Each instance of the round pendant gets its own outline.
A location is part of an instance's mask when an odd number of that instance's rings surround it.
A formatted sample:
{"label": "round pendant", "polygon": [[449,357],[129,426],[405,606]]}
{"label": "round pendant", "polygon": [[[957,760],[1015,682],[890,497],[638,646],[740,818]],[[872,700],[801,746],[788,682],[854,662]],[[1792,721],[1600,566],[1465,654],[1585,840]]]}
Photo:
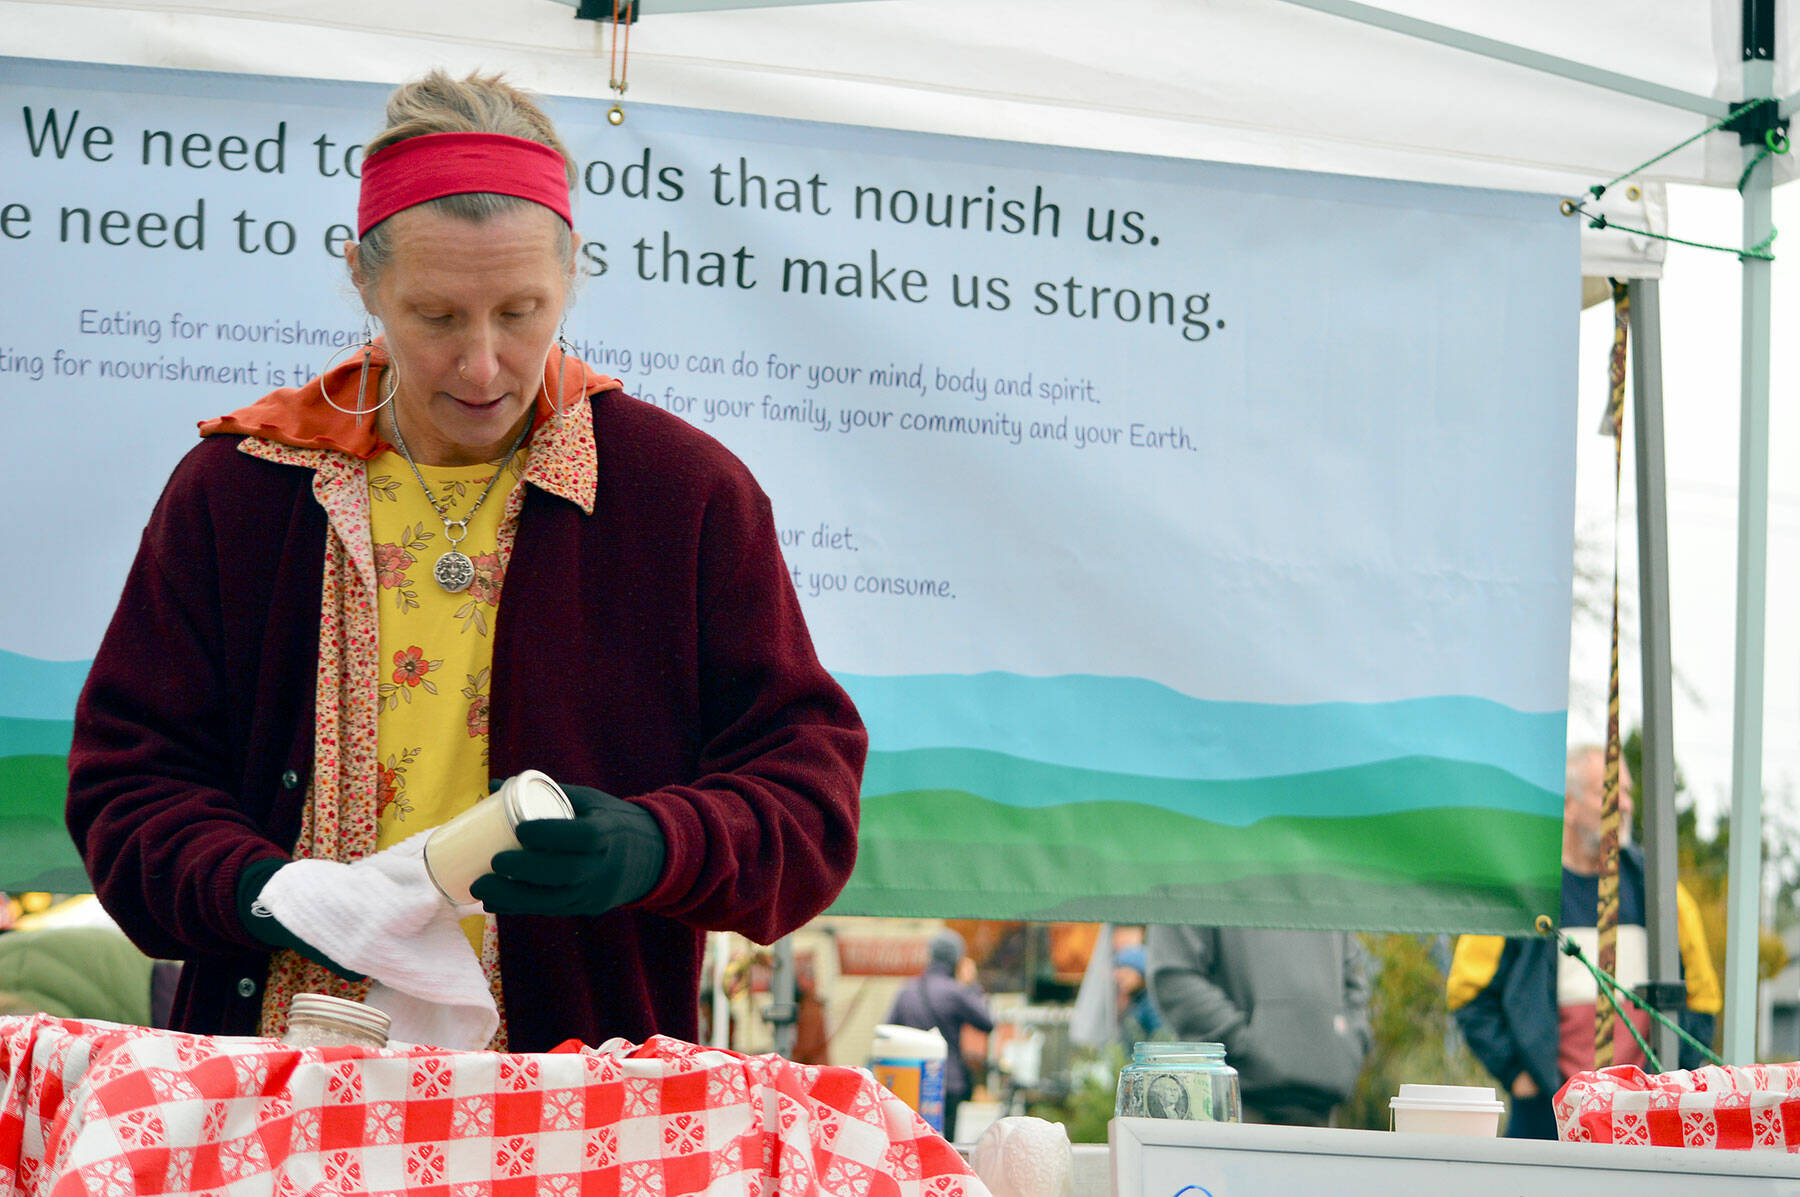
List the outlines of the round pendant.
{"label": "round pendant", "polygon": [[435,563],[433,571],[435,579],[445,591],[456,593],[466,590],[474,578],[474,567],[471,559],[460,551],[452,550],[441,555]]}

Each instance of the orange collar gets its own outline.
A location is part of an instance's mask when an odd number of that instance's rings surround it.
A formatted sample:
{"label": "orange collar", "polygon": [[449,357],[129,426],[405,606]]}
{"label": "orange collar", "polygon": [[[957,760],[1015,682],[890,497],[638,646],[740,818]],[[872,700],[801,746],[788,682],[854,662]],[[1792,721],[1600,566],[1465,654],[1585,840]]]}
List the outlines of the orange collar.
{"label": "orange collar", "polygon": [[[240,434],[296,447],[332,450],[366,461],[390,447],[378,433],[373,412],[357,418],[336,409],[325,401],[321,388],[327,388],[334,402],[347,406],[355,405],[362,355],[358,352],[320,377],[296,387],[282,388],[231,414],[199,422],[199,435]],[[599,374],[570,354],[569,365],[574,367],[563,380],[560,408],[584,396],[621,387],[616,379]],[[537,397],[534,429],[555,415],[545,382]],[[381,338],[377,338],[368,358],[372,366],[384,366],[390,361]],[[544,372],[547,377],[561,369],[561,349],[553,347]]]}

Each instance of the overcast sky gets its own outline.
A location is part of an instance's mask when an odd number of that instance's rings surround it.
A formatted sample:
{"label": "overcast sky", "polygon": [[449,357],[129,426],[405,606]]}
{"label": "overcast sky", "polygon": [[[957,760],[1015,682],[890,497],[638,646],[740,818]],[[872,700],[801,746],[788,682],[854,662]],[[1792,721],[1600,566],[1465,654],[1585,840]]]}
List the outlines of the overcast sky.
{"label": "overcast sky", "polygon": [[[1661,286],[1665,381],[1673,659],[1676,672],[1675,755],[1705,820],[1726,813],[1730,804],[1735,656],[1741,271],[1733,255],[1671,245]],[[1793,333],[1800,328],[1800,181],[1775,192],[1774,339],[1769,455],[1770,475],[1763,771],[1767,819],[1800,836],[1800,358]],[[1583,313],[1581,346],[1577,526],[1586,565],[1610,570],[1613,539],[1611,441],[1597,434],[1604,410],[1612,316],[1609,302]],[[1629,614],[1622,622],[1622,710],[1625,729],[1642,720],[1641,676],[1637,667],[1635,490],[1631,417],[1627,414],[1619,541],[1623,599]],[[1571,739],[1601,739],[1604,735],[1608,632],[1604,621],[1576,617],[1570,697]],[[1732,190],[1670,188],[1671,234],[1692,240],[1742,245],[1740,203]]]}

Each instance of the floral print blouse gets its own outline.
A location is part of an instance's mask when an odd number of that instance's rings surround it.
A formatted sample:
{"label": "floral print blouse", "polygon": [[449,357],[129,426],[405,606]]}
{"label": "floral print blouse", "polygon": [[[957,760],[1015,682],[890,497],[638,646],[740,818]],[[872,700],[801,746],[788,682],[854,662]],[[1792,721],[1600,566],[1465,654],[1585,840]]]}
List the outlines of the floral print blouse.
{"label": "floral print blouse", "polygon": [[[518,453],[503,467],[506,473],[478,509],[457,549],[471,558],[475,575],[466,589],[452,593],[438,584],[432,567],[450,547],[444,525],[404,458],[390,449],[367,464],[369,508],[377,582],[380,677],[377,737],[378,849],[449,820],[488,793],[488,702],[493,622],[503,580],[497,536],[509,493],[522,479],[525,457]],[[459,467],[418,466],[432,492],[453,518],[463,517],[482,494],[497,467],[485,464]],[[480,952],[482,919],[464,920],[473,946]]]}

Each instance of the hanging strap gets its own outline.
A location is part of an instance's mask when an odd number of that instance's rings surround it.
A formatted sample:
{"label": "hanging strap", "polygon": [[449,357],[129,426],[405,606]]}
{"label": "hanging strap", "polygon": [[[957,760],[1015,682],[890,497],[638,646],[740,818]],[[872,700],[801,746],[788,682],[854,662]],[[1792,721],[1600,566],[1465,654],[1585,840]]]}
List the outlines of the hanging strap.
{"label": "hanging strap", "polygon": [[[1615,324],[1609,368],[1610,390],[1607,417],[1615,453],[1615,485],[1611,646],[1601,825],[1602,856],[1596,916],[1598,969],[1609,975],[1616,974],[1620,824],[1619,795],[1620,768],[1619,579],[1620,480],[1622,465],[1622,420],[1625,398],[1626,360],[1630,305],[1627,284],[1612,280]],[[1595,1029],[1595,1069],[1612,1065],[1616,1003],[1597,1003]]]}

